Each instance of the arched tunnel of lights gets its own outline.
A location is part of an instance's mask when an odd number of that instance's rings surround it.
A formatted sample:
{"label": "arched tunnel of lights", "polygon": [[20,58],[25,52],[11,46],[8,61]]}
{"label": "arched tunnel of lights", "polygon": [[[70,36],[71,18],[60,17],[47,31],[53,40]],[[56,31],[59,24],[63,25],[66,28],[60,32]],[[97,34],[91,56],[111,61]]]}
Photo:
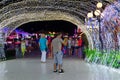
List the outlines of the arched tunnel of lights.
{"label": "arched tunnel of lights", "polygon": [[[101,31],[100,35],[102,39],[102,45],[101,44],[99,38],[99,33],[98,24],[99,26],[98,20],[93,18],[86,20],[85,19],[85,24],[86,28],[88,31],[90,35],[91,36],[87,36],[88,40],[93,40],[88,42],[91,44],[92,44],[93,47],[89,48],[91,47],[85,49],[86,57],[85,59],[87,62],[100,64],[105,65],[110,67],[119,68],[120,66],[120,1],[116,1],[110,5],[106,7],[102,14],[103,14],[101,18],[100,19]],[[81,25],[78,25],[79,23],[76,25],[79,26]],[[92,38],[92,39],[89,38],[93,37]],[[88,35],[87,32],[86,34]],[[100,47],[102,46],[102,48]]]}
{"label": "arched tunnel of lights", "polygon": [[[92,50],[88,50],[90,49],[86,50],[87,54],[88,52],[86,60],[89,62],[92,62],[101,64],[106,65],[112,67],[119,68],[120,66],[120,1],[115,1],[115,2],[105,8],[105,9],[102,13],[100,17],[100,21],[96,18],[92,18],[86,19],[86,23],[85,24],[93,39],[94,47],[94,49]],[[99,37],[101,37],[102,44],[100,41]],[[101,28],[101,32],[99,32],[99,27]]]}

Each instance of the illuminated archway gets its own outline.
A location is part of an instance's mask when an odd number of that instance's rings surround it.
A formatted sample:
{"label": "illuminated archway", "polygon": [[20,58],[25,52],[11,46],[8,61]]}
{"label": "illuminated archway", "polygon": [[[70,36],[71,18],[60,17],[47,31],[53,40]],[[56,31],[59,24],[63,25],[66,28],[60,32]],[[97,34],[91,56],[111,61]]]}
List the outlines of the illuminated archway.
{"label": "illuminated archway", "polygon": [[[0,23],[0,27],[1,29],[5,27],[9,27],[12,29],[8,30],[10,31],[6,33],[7,35],[7,36],[14,30],[21,25],[29,22],[35,21],[39,21],[54,20],[63,20],[68,21],[74,24],[79,28],[86,34],[89,44],[89,48],[93,48],[93,41],[88,31],[87,30],[85,25],[81,23],[81,20],[77,14],[77,16],[72,14],[72,13],[68,11],[68,12],[61,9],[57,9],[57,10],[53,8],[52,9],[52,10],[48,8],[42,8],[41,10],[42,5],[40,8],[33,6],[26,6],[28,7],[21,6],[21,8],[17,9],[10,10],[6,13],[2,15],[2,22]],[[17,4],[21,4],[20,3],[18,3],[14,5],[18,6],[17,5]],[[8,5],[7,7],[11,6],[12,5]],[[37,12],[34,11],[36,10]]]}

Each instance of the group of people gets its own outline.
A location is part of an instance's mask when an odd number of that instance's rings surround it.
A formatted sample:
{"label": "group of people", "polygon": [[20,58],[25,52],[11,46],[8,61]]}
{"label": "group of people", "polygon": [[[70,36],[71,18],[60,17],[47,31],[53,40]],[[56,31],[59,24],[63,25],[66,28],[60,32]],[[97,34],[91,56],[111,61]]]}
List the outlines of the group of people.
{"label": "group of people", "polygon": [[26,38],[26,39],[17,40],[16,42],[16,39],[13,43],[9,44],[5,42],[4,41],[0,43],[0,59],[2,60],[6,60],[6,56],[7,52],[15,50],[15,56],[16,58],[20,58],[25,56],[25,53],[31,53],[31,52],[39,47],[38,45],[38,41],[36,39],[30,38],[31,39]]}
{"label": "group of people", "polygon": [[[82,34],[80,35],[76,38],[69,37],[68,39],[68,36],[64,36],[64,40],[62,39],[62,35],[61,33],[57,33],[54,39],[51,40],[50,49],[51,52],[49,53],[53,54],[54,60],[54,72],[64,73],[64,70],[62,69],[63,59],[63,55],[67,54],[68,52],[68,55],[74,55],[74,54],[79,56],[79,53],[82,53],[82,46],[83,46],[82,42],[82,38],[81,36]],[[43,34],[42,32],[41,37],[39,40],[39,44],[41,53],[42,53],[41,58],[41,62],[44,63],[46,62],[46,55],[48,48],[48,44],[49,46],[48,40],[46,38],[44,32]]]}
{"label": "group of people", "polygon": [[[59,71],[57,72],[62,73],[64,72],[62,68],[62,62],[63,64],[62,60],[63,56],[62,49],[62,44],[64,44],[63,40],[61,39],[62,35],[63,34],[59,33],[55,36],[57,37],[53,39],[51,43],[51,52],[53,53],[54,57],[54,72],[55,72]],[[41,62],[46,62],[46,50],[48,46],[48,42],[46,38],[45,39],[45,34],[43,33],[42,32],[41,37],[39,41],[39,43],[40,49],[42,53],[41,58]],[[57,67],[58,65],[58,69],[57,71]]]}
{"label": "group of people", "polygon": [[26,56],[25,55],[25,53],[31,53],[34,49],[38,47],[37,43],[38,45],[37,41],[31,38],[32,39],[22,39],[18,44],[17,42],[13,45],[15,45],[16,57],[17,58]]}
{"label": "group of people", "polygon": [[64,73],[64,71],[62,67],[63,63],[63,55],[68,55],[73,56],[71,55],[76,55],[80,57],[82,57],[83,52],[83,48],[82,48],[84,44],[83,43],[82,37],[81,35],[83,34],[77,35],[79,36],[72,38],[74,37],[68,36],[70,37],[66,36],[63,36],[63,39],[62,37],[62,33],[59,33],[55,34],[55,37],[51,39],[50,38],[46,38],[46,37],[45,33],[42,33],[39,39],[35,41],[30,39],[24,39],[20,41],[22,42],[18,43],[15,44],[16,58],[20,57],[20,53],[21,54],[23,58],[25,54],[26,53],[30,53],[32,49],[32,47],[39,47],[41,55],[41,62],[44,63],[46,62],[47,53],[52,56],[54,57],[54,72]]}
{"label": "group of people", "polygon": [[68,55],[70,56],[73,55],[71,56],[75,55],[81,58],[82,58],[83,51],[82,46],[83,48],[83,43],[82,36],[80,35],[77,37],[72,38],[74,37],[72,37],[64,36],[64,44],[62,50],[65,55]]}

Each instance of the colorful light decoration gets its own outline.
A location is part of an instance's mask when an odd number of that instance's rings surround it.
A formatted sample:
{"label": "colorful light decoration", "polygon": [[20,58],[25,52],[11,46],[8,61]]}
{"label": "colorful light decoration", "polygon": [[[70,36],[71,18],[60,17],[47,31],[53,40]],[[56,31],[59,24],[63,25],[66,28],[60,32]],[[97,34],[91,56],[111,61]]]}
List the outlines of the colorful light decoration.
{"label": "colorful light decoration", "polygon": [[7,37],[10,39],[14,39],[15,38],[11,36]]}
{"label": "colorful light decoration", "polygon": [[12,44],[12,41],[7,41],[8,44]]}
{"label": "colorful light decoration", "polygon": [[[99,16],[100,13],[101,27],[102,39],[104,43],[103,42],[104,48],[103,47],[104,51],[105,52],[101,55],[100,56],[101,52],[97,51],[97,49],[91,50],[90,51],[88,50],[86,57],[87,55],[87,61],[92,63],[96,63],[100,64],[99,63],[103,65],[110,66],[108,67],[120,68],[120,45],[119,47],[117,41],[119,41],[120,41],[120,39],[118,37],[115,36],[118,36],[120,33],[120,29],[119,31],[120,25],[120,1],[117,2],[116,0],[114,3],[106,7],[104,11],[103,12],[102,14],[100,11],[96,10],[97,11],[93,14],[96,14],[96,16]],[[99,7],[97,5],[97,9],[98,8],[102,8],[100,7],[103,5],[99,4]],[[94,34],[96,35],[96,31]],[[97,42],[96,39],[95,42]],[[116,39],[117,37],[117,40]]]}
{"label": "colorful light decoration", "polygon": [[16,44],[20,44],[22,42],[18,41],[16,42],[14,43]]}

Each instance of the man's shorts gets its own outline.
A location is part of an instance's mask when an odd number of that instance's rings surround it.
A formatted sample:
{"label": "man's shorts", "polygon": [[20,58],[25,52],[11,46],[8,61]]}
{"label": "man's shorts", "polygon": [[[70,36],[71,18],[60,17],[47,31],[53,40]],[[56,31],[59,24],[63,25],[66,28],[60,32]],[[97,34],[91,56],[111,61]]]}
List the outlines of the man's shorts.
{"label": "man's shorts", "polygon": [[63,63],[62,59],[63,61],[63,54],[61,50],[60,52],[54,53],[54,63],[57,64],[61,65]]}

